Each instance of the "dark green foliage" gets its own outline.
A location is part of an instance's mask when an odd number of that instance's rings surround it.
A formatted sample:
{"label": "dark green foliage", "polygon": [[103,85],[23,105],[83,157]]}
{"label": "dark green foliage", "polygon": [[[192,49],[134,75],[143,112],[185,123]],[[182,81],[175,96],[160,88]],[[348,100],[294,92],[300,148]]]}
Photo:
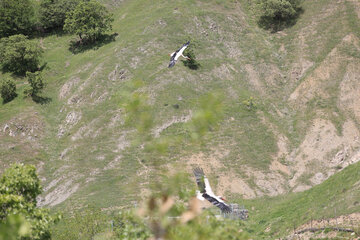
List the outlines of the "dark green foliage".
{"label": "dark green foliage", "polygon": [[[25,224],[29,226],[30,230],[29,236],[21,238],[19,239],[26,239],[43,240],[51,238],[50,231],[50,226],[57,221],[59,217],[52,217],[46,209],[40,209],[36,207],[37,202],[36,198],[41,192],[40,181],[36,173],[35,167],[31,165],[14,164],[4,172],[0,179],[0,228],[4,225],[15,227],[16,231],[18,224]],[[12,215],[22,215],[26,220],[26,222],[14,219],[12,218],[19,218]],[[10,232],[9,234],[15,234]],[[8,221],[13,221],[12,223]]]}
{"label": "dark green foliage", "polygon": [[23,74],[28,71],[32,72],[37,70],[39,65],[41,56],[43,51],[39,44],[29,40],[26,36],[20,34],[1,39],[0,44],[0,62],[2,65],[3,71],[9,71],[18,74]]}
{"label": "dark green foliage", "polygon": [[301,0],[259,0],[259,3],[261,14],[259,21],[259,25],[265,28],[274,30],[275,31],[280,30],[285,27],[293,25],[298,17],[302,10],[300,7]]}
{"label": "dark green foliage", "polygon": [[33,5],[31,0],[0,0],[0,38],[9,36],[15,34],[21,33],[26,34],[30,32],[33,25],[34,13]]}
{"label": "dark green foliage", "polygon": [[196,61],[196,57],[194,52],[192,44],[190,43],[189,47],[184,51],[184,56],[186,56],[190,59],[184,60],[183,61],[184,65],[189,68],[193,70],[197,70],[200,66],[200,64]]}
{"label": "dark green foliage", "polygon": [[75,34],[79,36],[81,42],[83,41],[94,42],[100,38],[107,31],[112,29],[112,24],[113,20],[112,16],[105,7],[96,1],[92,0],[88,1],[83,1],[77,5],[75,9],[67,14],[64,27],[64,31]]}
{"label": "dark green foliage", "polygon": [[27,79],[28,77],[29,87],[24,90],[24,94],[25,94],[28,96],[33,96],[31,97],[37,96],[38,92],[39,94],[45,86],[45,84],[42,75],[40,71],[37,71],[33,73],[31,72],[27,72],[26,75]]}
{"label": "dark green foliage", "polygon": [[4,79],[0,86],[0,94],[3,99],[3,103],[5,103],[9,102],[15,98],[17,96],[16,91],[16,85],[14,81],[10,79]]}
{"label": "dark green foliage", "polygon": [[47,30],[50,30],[58,28],[62,28],[65,22],[66,17],[66,13],[72,11],[76,6],[79,2],[79,0],[42,0],[40,4],[39,14],[40,16],[40,22],[43,28]]}

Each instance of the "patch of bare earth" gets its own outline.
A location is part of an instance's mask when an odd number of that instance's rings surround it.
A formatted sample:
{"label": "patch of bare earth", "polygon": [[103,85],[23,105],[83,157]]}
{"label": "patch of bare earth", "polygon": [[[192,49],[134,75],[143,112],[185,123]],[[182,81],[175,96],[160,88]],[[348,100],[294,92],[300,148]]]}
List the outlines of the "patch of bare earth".
{"label": "patch of bare earth", "polygon": [[[308,131],[303,142],[301,144],[292,154],[293,158],[289,158],[288,160],[293,162],[290,168],[294,174],[289,183],[292,188],[296,191],[301,191],[320,183],[340,169],[357,160],[352,157],[358,154],[357,150],[360,146],[360,142],[359,139],[360,135],[359,131],[355,125],[351,120],[346,121],[343,126],[343,132],[340,137],[335,127],[330,121],[319,118],[314,120],[312,126]],[[298,181],[298,180],[304,173],[315,177],[310,179],[311,183],[306,184]]]}
{"label": "patch of bare earth", "polygon": [[245,69],[248,75],[249,82],[253,88],[257,91],[262,94],[264,94],[264,86],[260,79],[260,77],[257,71],[256,72],[254,68],[252,65],[248,64],[246,64],[245,67]]}
{"label": "patch of bare earth", "polygon": [[45,123],[40,115],[32,109],[29,109],[17,115],[0,125],[0,152],[3,153],[0,159],[0,173],[12,163],[23,163],[25,162],[37,165],[42,163],[43,157],[38,155],[43,151],[43,147],[41,141],[45,133],[46,124]]}
{"label": "patch of bare earth", "polygon": [[355,62],[348,65],[343,79],[340,85],[340,96],[338,100],[338,106],[342,109],[346,110],[354,115],[357,121],[360,122],[360,83],[359,85],[360,79],[360,62]]}
{"label": "patch of bare earth", "polygon": [[212,182],[212,187],[215,193],[220,195],[224,195],[227,191],[231,193],[241,194],[245,198],[252,198],[256,196],[255,193],[243,179],[235,173],[228,169],[225,175],[222,170],[225,167],[222,162],[222,159],[228,155],[229,151],[224,148],[221,148],[213,151],[211,154],[205,154],[201,152],[190,156],[189,158],[185,159],[186,164],[187,172],[192,173],[193,167],[201,167],[204,171],[207,176],[212,176],[216,175],[218,183],[216,186]]}
{"label": "patch of bare earth", "polygon": [[79,189],[79,184],[74,184],[72,180],[70,179],[64,182],[63,182],[52,191],[47,194],[46,194],[44,198],[40,198],[38,204],[40,206],[54,206],[64,201],[68,198],[75,192]]}
{"label": "patch of bare earth", "polygon": [[293,104],[300,107],[304,107],[306,103],[316,96],[324,98],[328,98],[329,97],[324,89],[327,89],[323,86],[329,82],[331,77],[336,75],[337,73],[341,71],[342,65],[342,60],[338,53],[337,49],[335,47],[324,61],[313,71],[313,73],[302,82],[289,97],[290,102],[295,103]]}
{"label": "patch of bare earth", "polygon": [[344,67],[344,63],[348,60],[353,60],[353,59],[340,51],[339,52],[339,48],[351,44],[355,45],[358,41],[353,34],[349,34],[343,38],[342,42],[335,47],[327,56],[321,64],[307,77],[306,77],[290,96],[289,101],[295,106],[299,108],[303,108],[309,101],[315,97],[320,97],[325,99],[330,97],[326,91],[327,87],[331,82],[336,81],[332,78],[336,78]]}
{"label": "patch of bare earth", "polygon": [[163,131],[170,127],[174,124],[179,123],[184,123],[188,122],[191,118],[192,116],[192,112],[190,111],[188,115],[184,115],[179,117],[173,116],[174,117],[170,120],[152,130],[152,132],[155,138],[159,137],[162,131]]}

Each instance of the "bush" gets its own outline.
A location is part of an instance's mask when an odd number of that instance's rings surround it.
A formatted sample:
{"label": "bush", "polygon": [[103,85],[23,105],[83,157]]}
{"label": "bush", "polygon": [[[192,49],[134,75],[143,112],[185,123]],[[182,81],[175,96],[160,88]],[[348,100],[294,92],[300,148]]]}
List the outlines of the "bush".
{"label": "bush", "polygon": [[[15,215],[22,216],[26,219],[26,224],[30,228],[25,237],[16,239],[27,239],[40,240],[51,239],[50,230],[50,226],[58,220],[58,216],[52,217],[47,209],[40,209],[36,207],[37,202],[36,198],[41,192],[40,181],[36,173],[35,167],[31,165],[13,164],[10,168],[6,169],[0,179],[0,229],[5,226],[10,227],[15,227],[20,224],[25,224],[25,221],[20,221],[22,217],[15,217]],[[22,235],[17,232],[13,232],[8,229],[10,235],[5,239],[12,239],[16,235]],[[14,218],[20,218],[17,224],[13,222]]]}
{"label": "bush", "polygon": [[15,98],[17,96],[16,91],[16,85],[13,80],[9,79],[5,79],[0,86],[0,94],[3,99],[3,103],[5,103],[9,102]]}
{"label": "bush", "polygon": [[45,85],[41,72],[38,71],[34,73],[30,72],[27,72],[26,75],[28,79],[28,82],[30,86],[24,90],[24,94],[25,94],[28,96],[33,96],[31,97],[37,96],[38,92],[39,94],[45,86]]}
{"label": "bush", "polygon": [[62,28],[64,25],[66,17],[66,13],[69,12],[75,8],[79,2],[79,0],[42,0],[40,4],[40,8],[39,13],[40,11],[40,22],[43,28],[47,30],[52,30],[58,28]]}
{"label": "bush", "polygon": [[38,69],[38,65],[39,65],[43,50],[41,48],[38,44],[34,42],[29,40],[26,36],[20,34],[1,39],[0,44],[0,62],[2,65],[3,71],[8,71],[13,72],[19,74],[24,74],[27,70],[32,72]]}
{"label": "bush", "polygon": [[287,25],[292,25],[298,16],[302,9],[300,7],[301,0],[259,0],[261,15],[259,21],[260,25],[266,28],[270,28],[274,30],[279,30]]}
{"label": "bush", "polygon": [[34,16],[34,12],[33,5],[31,0],[0,0],[0,38],[5,37],[16,34],[22,33],[24,34],[29,33],[33,25]]}
{"label": "bush", "polygon": [[67,14],[64,26],[64,30],[70,33],[78,35],[81,41],[85,40],[90,42],[94,42],[98,39],[107,31],[112,29],[112,24],[113,20],[112,16],[103,5],[93,0],[88,1],[83,1],[78,4],[75,9]]}
{"label": "bush", "polygon": [[184,56],[188,56],[186,57],[190,58],[185,61],[183,61],[184,65],[189,68],[193,70],[197,70],[200,66],[200,64],[196,61],[196,57],[194,52],[193,49],[192,45],[190,43],[190,45],[184,52]]}

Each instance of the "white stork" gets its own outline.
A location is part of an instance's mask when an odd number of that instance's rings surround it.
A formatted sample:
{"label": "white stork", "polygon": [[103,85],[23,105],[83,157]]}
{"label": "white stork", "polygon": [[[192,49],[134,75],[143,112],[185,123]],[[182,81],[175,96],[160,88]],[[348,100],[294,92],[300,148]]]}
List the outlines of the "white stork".
{"label": "white stork", "polygon": [[189,46],[190,42],[189,40],[188,42],[187,42],[181,47],[176,51],[169,55],[171,56],[170,60],[170,63],[168,67],[169,68],[173,67],[180,56],[181,56],[187,59],[191,59],[190,58],[183,55],[183,53],[188,46]]}
{"label": "white stork", "polygon": [[219,208],[220,208],[222,213],[228,213],[232,212],[232,211],[229,205],[223,201],[227,201],[222,197],[220,196],[216,196],[213,192],[210,186],[209,182],[202,169],[198,167],[193,169],[193,172],[196,178],[196,181],[200,191],[197,190],[197,198],[202,201],[207,200],[214,205]]}

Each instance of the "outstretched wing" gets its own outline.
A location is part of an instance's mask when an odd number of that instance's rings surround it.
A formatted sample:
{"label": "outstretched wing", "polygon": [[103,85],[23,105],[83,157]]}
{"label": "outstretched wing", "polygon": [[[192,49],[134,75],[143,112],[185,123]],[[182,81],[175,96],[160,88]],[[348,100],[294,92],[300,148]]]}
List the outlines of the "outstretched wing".
{"label": "outstretched wing", "polygon": [[232,212],[231,208],[225,203],[221,201],[221,200],[214,196],[212,196],[206,193],[205,192],[202,196],[207,200],[217,207],[221,209],[222,213],[228,213]]}
{"label": "outstretched wing", "polygon": [[198,186],[200,191],[202,194],[206,192],[205,186],[205,182],[204,180],[205,176],[203,170],[201,168],[197,167],[193,169],[193,172],[195,176],[196,180]]}
{"label": "outstretched wing", "polygon": [[183,46],[179,48],[176,52],[176,55],[177,53],[180,57],[188,46],[189,46],[190,42],[189,40],[187,43],[183,44]]}

